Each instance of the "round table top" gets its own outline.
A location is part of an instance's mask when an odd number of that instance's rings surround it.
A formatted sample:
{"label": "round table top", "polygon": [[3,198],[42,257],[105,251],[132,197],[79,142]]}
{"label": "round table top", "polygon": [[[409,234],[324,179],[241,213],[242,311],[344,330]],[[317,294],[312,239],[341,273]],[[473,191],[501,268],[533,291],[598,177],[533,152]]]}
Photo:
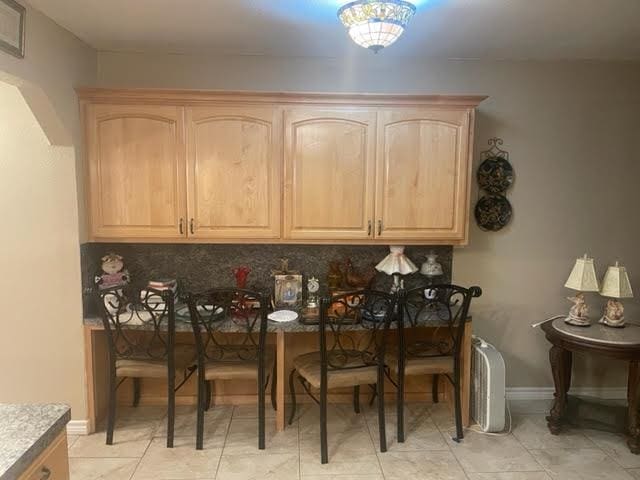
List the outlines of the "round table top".
{"label": "round table top", "polygon": [[601,324],[596,321],[587,327],[574,326],[566,323],[563,318],[558,318],[552,322],[551,327],[558,332],[580,340],[605,345],[628,347],[640,346],[640,325],[632,324],[627,323],[624,328],[614,328]]}

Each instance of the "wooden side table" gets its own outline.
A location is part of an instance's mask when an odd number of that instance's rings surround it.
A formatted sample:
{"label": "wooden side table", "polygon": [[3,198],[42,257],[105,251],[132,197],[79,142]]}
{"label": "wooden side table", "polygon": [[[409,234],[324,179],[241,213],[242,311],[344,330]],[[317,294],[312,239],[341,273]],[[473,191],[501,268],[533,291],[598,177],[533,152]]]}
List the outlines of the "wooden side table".
{"label": "wooden side table", "polygon": [[640,326],[626,324],[624,328],[612,328],[596,323],[588,327],[578,327],[567,324],[560,318],[540,325],[551,345],[549,356],[555,386],[554,401],[547,420],[548,428],[552,434],[558,434],[566,420],[568,392],[570,388],[573,352],[587,352],[627,361],[629,365],[627,394],[628,404],[627,427],[627,443],[631,452],[635,454],[640,454]]}

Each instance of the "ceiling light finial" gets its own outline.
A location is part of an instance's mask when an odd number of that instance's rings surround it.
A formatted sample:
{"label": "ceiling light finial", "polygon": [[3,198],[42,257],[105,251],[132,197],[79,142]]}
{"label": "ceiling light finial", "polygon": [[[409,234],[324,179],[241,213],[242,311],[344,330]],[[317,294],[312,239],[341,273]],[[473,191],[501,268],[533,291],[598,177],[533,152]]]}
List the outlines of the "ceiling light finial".
{"label": "ceiling light finial", "polygon": [[338,16],[343,24],[348,30],[353,41],[362,47],[370,49],[377,53],[381,49],[392,45],[402,34],[406,26],[417,10],[415,5],[405,0],[355,0],[344,5],[338,11]]}

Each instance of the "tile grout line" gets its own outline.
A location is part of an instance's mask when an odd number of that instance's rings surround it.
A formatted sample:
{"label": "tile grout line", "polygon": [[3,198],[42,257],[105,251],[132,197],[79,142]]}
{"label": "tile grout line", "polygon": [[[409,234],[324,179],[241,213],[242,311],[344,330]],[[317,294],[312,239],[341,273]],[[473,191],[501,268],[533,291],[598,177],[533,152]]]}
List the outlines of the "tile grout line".
{"label": "tile grout line", "polygon": [[218,461],[213,479],[217,478],[222,459],[227,442],[228,437],[231,427],[231,423],[232,423],[237,406],[235,404],[231,410],[231,418],[230,418],[226,429],[225,436],[223,444]]}
{"label": "tile grout line", "polygon": [[[369,423],[369,420],[365,412],[364,415],[364,419],[365,423],[370,439],[374,445],[374,449],[379,467],[383,480],[386,478],[379,455],[383,452],[379,452],[379,437],[377,442],[374,440]],[[385,433],[386,431],[386,411],[385,413]],[[387,452],[384,453],[389,453],[389,447],[387,443]]]}

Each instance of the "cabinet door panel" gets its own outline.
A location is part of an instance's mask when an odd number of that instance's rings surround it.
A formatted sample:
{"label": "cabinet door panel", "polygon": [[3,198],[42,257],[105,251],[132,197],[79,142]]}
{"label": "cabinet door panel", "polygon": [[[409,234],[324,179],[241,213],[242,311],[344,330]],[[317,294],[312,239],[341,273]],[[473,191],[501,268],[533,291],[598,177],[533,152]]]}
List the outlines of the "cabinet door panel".
{"label": "cabinet door panel", "polygon": [[194,238],[278,238],[280,234],[281,136],[281,111],[276,107],[195,107],[187,110],[188,122],[188,160],[189,216],[193,221],[193,231],[189,235]]}
{"label": "cabinet door panel", "polygon": [[180,222],[185,212],[184,189],[184,164],[183,111],[180,107],[144,106],[89,105],[88,110],[88,138],[92,236],[98,238],[182,238]]}
{"label": "cabinet door panel", "polygon": [[372,234],[373,208],[375,129],[375,112],[362,109],[328,109],[307,107],[288,110],[285,115],[285,163],[286,167],[285,212],[285,238],[317,240],[368,239]]}
{"label": "cabinet door panel", "polygon": [[383,227],[377,237],[383,239],[465,240],[468,203],[468,150],[470,115],[469,110],[411,110],[401,109],[392,111],[381,110],[379,124],[376,214]]}

